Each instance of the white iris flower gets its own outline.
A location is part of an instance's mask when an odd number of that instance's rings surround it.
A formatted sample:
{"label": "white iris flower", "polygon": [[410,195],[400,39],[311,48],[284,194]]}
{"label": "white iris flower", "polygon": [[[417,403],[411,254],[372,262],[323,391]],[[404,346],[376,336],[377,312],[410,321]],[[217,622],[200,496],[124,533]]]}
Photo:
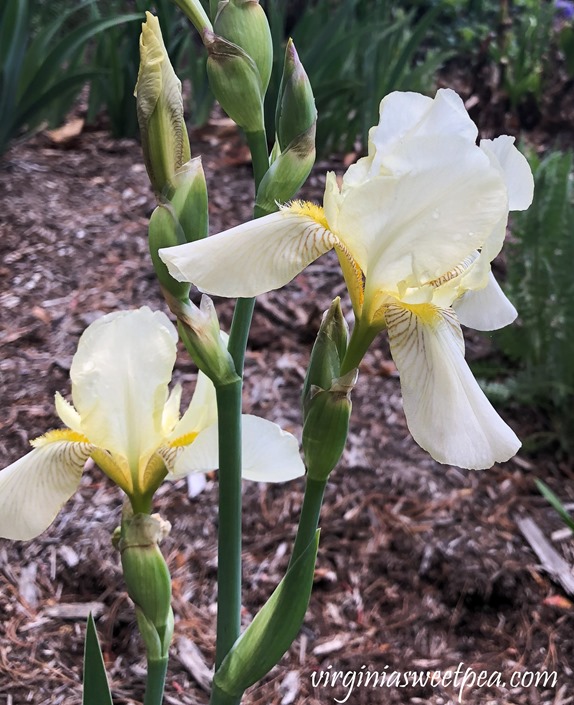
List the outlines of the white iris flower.
{"label": "white iris flower", "polygon": [[509,210],[524,210],[532,203],[533,181],[529,165],[508,136],[476,143],[477,129],[456,92],[440,89],[434,100],[416,93],[392,93],[381,102],[379,124],[370,130],[368,155],[346,171],[340,188],[333,173],[327,174],[323,208],[309,202],[296,202],[283,206],[280,211],[198,242],[161,250],[160,255],[176,280],[192,282],[205,293],[231,297],[250,297],[283,286],[314,260],[332,248],[336,249],[357,318],[351,344],[358,362],[379,329],[388,328],[392,354],[400,374],[405,413],[410,430],[416,441],[438,461],[468,468],[486,468],[513,456],[521,443],[488,402],[465,362],[461,323],[482,330],[495,330],[512,322],[517,313],[492,276],[490,263],[502,248]]}
{"label": "white iris flower", "polygon": [[[176,358],[177,331],[165,315],[144,307],[135,311],[111,313],[93,322],[82,335],[71,368],[73,406],[56,393],[56,411],[67,428],[51,431],[31,442],[35,449],[0,472],[0,536],[13,539],[29,539],[39,534],[49,526],[62,506],[78,487],[85,461],[90,457],[129,496],[135,511],[148,511],[154,492],[165,477],[175,479],[193,472],[206,472],[218,468],[217,415],[214,386],[200,371],[194,394],[187,411],[179,418],[181,387],[177,384],[169,394],[168,388]],[[258,417],[244,415],[243,420],[243,477],[250,480],[272,482],[289,480],[304,474],[297,440],[274,424]]]}

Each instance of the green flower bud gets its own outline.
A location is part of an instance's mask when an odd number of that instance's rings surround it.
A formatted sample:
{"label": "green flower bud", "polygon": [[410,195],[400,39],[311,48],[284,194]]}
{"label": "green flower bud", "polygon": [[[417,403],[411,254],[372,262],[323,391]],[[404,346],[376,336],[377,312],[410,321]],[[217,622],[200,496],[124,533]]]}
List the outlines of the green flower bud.
{"label": "green flower bud", "polygon": [[226,342],[222,336],[216,311],[212,300],[207,296],[203,294],[199,308],[191,301],[184,302],[173,298],[168,292],[164,291],[164,295],[170,309],[178,319],[178,328],[182,341],[198,368],[206,374],[216,386],[223,386],[237,381],[238,377],[232,357],[228,351]]}
{"label": "green flower bud", "polygon": [[352,407],[351,398],[351,392],[357,380],[359,370],[355,369],[334,381],[328,390],[313,386],[307,403],[302,438],[302,443],[308,477],[314,480],[325,481],[338,462],[344,449],[348,433],[349,421]]}
{"label": "green flower bud", "polygon": [[178,245],[185,242],[184,233],[178,221],[173,208],[168,202],[158,206],[153,212],[149,222],[148,233],[148,244],[153,265],[158,279],[163,290],[168,292],[176,299],[186,301],[189,297],[190,285],[185,282],[178,282],[170,275],[166,266],[157,253],[160,248]]}
{"label": "green flower bud", "polygon": [[190,146],[183,114],[183,103],[181,91],[181,83],[177,77],[170,62],[162,37],[158,19],[147,11],[140,38],[140,64],[137,82],[134,93],[137,100],[137,115],[140,128],[144,160],[152,186],[157,195],[164,194],[169,198],[175,187],[175,172],[190,159]]}
{"label": "green flower bud", "polygon": [[273,45],[268,20],[258,0],[220,0],[214,24],[214,32],[221,37],[241,48],[254,62],[258,70],[261,82],[262,98],[265,93],[271,76],[273,57]]}
{"label": "green flower bud", "polygon": [[291,143],[313,129],[313,141],[317,115],[313,92],[307,75],[297,53],[293,41],[289,39],[286,50],[283,73],[280,86],[276,112],[276,132],[280,147],[282,151],[288,148]]}
{"label": "green flower bud", "polygon": [[311,353],[309,365],[304,383],[302,397],[304,412],[306,407],[307,401],[312,394],[312,386],[325,390],[330,389],[334,381],[340,377],[341,371],[341,365],[347,349],[349,330],[341,308],[340,297],[336,297],[329,308],[325,313]]}
{"label": "green flower bud", "polygon": [[201,35],[204,30],[214,31],[212,25],[207,15],[204,10],[200,0],[174,0],[175,4],[181,9]]}
{"label": "green flower bud", "polygon": [[173,615],[171,605],[171,579],[167,565],[157,544],[169,533],[169,523],[164,521],[157,515],[137,514],[132,516],[130,510],[124,510],[119,545],[124,576],[129,596],[135,604],[138,623],[148,651],[148,658],[157,660],[167,657],[173,633]]}
{"label": "green flower bud", "polygon": [[236,45],[206,30],[203,35],[203,40],[208,52],[207,71],[212,91],[225,112],[242,128],[247,132],[258,132],[264,130],[264,123],[261,80],[258,69],[253,59],[242,49]]}
{"label": "green flower bud", "polygon": [[177,220],[183,232],[184,242],[192,242],[208,236],[208,199],[206,181],[202,166],[201,157],[197,157],[185,163],[176,173],[176,189],[171,201]]}
{"label": "green flower bud", "polygon": [[307,179],[315,161],[315,124],[309,130],[293,141],[285,151],[276,156],[261,182],[257,191],[255,210],[255,218],[277,211],[277,203],[284,203],[292,199]]}

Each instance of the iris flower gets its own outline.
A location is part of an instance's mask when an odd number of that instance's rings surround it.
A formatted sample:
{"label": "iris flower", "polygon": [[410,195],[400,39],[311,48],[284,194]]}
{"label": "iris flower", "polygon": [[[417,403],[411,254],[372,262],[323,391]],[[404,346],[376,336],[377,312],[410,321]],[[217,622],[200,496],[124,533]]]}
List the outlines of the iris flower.
{"label": "iris flower", "polygon": [[476,143],[477,129],[456,92],[444,88],[433,99],[414,93],[394,92],[381,101],[379,124],[370,130],[368,155],[346,170],[340,187],[333,172],[327,174],[323,205],[297,201],[281,206],[280,211],[198,242],[159,250],[174,279],[191,282],[206,293],[231,297],[250,297],[281,287],[321,255],[335,248],[350,295],[356,319],[345,368],[356,366],[379,331],[387,327],[392,355],[399,371],[406,420],[414,439],[438,461],[468,468],[485,468],[514,456],[520,445],[515,433],[502,421],[477,384],[464,358],[464,344],[460,323],[481,330],[493,330],[509,324],[518,314],[491,274],[491,261],[502,249],[509,210],[525,210],[532,201],[533,181],[529,166],[508,135]]}
{"label": "iris flower", "polygon": [[[168,387],[176,357],[177,332],[165,314],[144,307],[135,311],[111,313],[93,322],[81,336],[71,367],[73,406],[57,393],[55,400],[56,412],[67,428],[51,431],[31,442],[34,449],[0,473],[0,536],[13,539],[28,539],[38,535],[49,526],[62,506],[77,489],[85,462],[90,457],[130,498],[134,511],[149,511],[153,494],[166,476],[175,479],[192,472],[205,472],[218,467],[217,416],[214,384],[201,372],[189,407],[180,419],[181,386],[177,384],[169,394]],[[258,417],[245,415],[243,419],[243,477],[250,480],[275,482],[289,480],[305,473],[296,439],[272,423]]]}

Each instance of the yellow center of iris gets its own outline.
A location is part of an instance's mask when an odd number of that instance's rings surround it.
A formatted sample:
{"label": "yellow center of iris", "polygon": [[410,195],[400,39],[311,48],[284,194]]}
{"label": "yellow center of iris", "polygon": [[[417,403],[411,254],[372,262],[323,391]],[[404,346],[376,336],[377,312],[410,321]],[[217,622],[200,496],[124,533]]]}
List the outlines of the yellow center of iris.
{"label": "yellow center of iris", "polygon": [[286,206],[285,210],[301,216],[308,217],[325,228],[325,229],[329,229],[329,225],[322,207],[307,201],[295,200]]}

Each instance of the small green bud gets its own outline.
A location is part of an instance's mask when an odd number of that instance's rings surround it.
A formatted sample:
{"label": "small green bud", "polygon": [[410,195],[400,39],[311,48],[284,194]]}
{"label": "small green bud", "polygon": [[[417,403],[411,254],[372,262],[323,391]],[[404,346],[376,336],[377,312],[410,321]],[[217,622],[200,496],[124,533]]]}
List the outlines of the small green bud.
{"label": "small green bud", "polygon": [[207,15],[204,10],[200,0],[174,0],[175,4],[181,9],[201,35],[204,30],[214,31],[212,25]]}
{"label": "small green bud", "polygon": [[175,172],[190,159],[190,149],[186,126],[184,121],[181,83],[177,77],[171,64],[164,44],[158,19],[147,11],[140,38],[140,66],[134,94],[137,100],[137,115],[140,128],[144,160],[149,177],[155,192],[158,196],[164,193],[169,199],[175,187]]}
{"label": "small green bud", "polygon": [[207,237],[208,231],[208,199],[206,182],[202,164],[201,157],[196,157],[185,163],[176,173],[176,189],[171,201],[175,215],[183,233],[184,238],[183,242],[192,242]]}
{"label": "small green bud", "polygon": [[242,49],[236,45],[206,30],[203,35],[203,40],[208,52],[207,71],[212,91],[225,112],[242,128],[247,132],[258,132],[264,130],[264,123],[261,78],[257,67],[253,59]]}
{"label": "small green bud", "polygon": [[259,186],[256,199],[256,216],[266,215],[277,210],[277,203],[283,203],[293,198],[308,176],[316,159],[315,139],[317,112],[309,80],[299,59],[292,40],[289,40],[286,50],[285,60],[276,113],[276,127],[277,135],[270,162],[271,166]]}
{"label": "small green bud", "polygon": [[311,388],[315,387],[325,390],[330,389],[334,381],[341,376],[341,365],[346,352],[349,334],[348,326],[341,308],[340,297],[336,297],[329,308],[325,313],[311,353],[309,365],[304,383],[302,397],[304,409],[311,394]]}
{"label": "small green bud", "polygon": [[173,615],[171,605],[171,579],[167,565],[159,548],[158,544],[169,532],[170,525],[157,515],[137,514],[132,516],[129,510],[124,510],[119,545],[124,576],[129,596],[135,604],[138,623],[148,651],[148,658],[159,659],[167,656],[173,633]]}
{"label": "small green bud", "polygon": [[302,443],[308,477],[314,480],[325,481],[338,462],[343,452],[347,439],[350,415],[352,407],[351,398],[351,392],[356,382],[359,370],[355,369],[334,381],[328,390],[313,386],[310,391],[310,396],[307,401],[302,438]]}
{"label": "small green bud", "polygon": [[227,349],[227,344],[222,336],[216,311],[212,300],[206,295],[202,296],[199,309],[192,301],[183,302],[172,297],[164,290],[164,295],[172,313],[178,318],[178,328],[182,341],[198,368],[212,380],[216,387],[236,382],[238,378],[233,360]]}
{"label": "small green bud", "polygon": [[220,0],[214,24],[214,32],[221,37],[241,48],[248,56],[252,58],[258,70],[261,82],[262,98],[265,93],[270,79],[273,61],[273,44],[269,24],[265,13],[258,0]]}
{"label": "small green bud", "polygon": [[257,191],[255,210],[255,216],[260,217],[275,212],[278,208],[277,203],[284,203],[292,199],[307,179],[315,161],[315,125],[308,131],[292,142],[286,150],[275,157],[261,182]]}
{"label": "small green bud", "polygon": [[168,291],[173,298],[186,301],[189,297],[190,285],[185,282],[179,282],[171,276],[165,264],[158,255],[158,249],[165,247],[170,247],[185,243],[185,237],[182,229],[177,220],[173,207],[168,203],[158,205],[153,212],[149,222],[148,233],[148,244],[153,265],[158,279],[163,290]]}
{"label": "small green bud", "polygon": [[288,148],[291,143],[313,129],[313,141],[317,115],[313,92],[308,77],[296,51],[293,41],[289,39],[286,49],[283,73],[280,86],[276,112],[276,132],[280,147],[282,151]]}

